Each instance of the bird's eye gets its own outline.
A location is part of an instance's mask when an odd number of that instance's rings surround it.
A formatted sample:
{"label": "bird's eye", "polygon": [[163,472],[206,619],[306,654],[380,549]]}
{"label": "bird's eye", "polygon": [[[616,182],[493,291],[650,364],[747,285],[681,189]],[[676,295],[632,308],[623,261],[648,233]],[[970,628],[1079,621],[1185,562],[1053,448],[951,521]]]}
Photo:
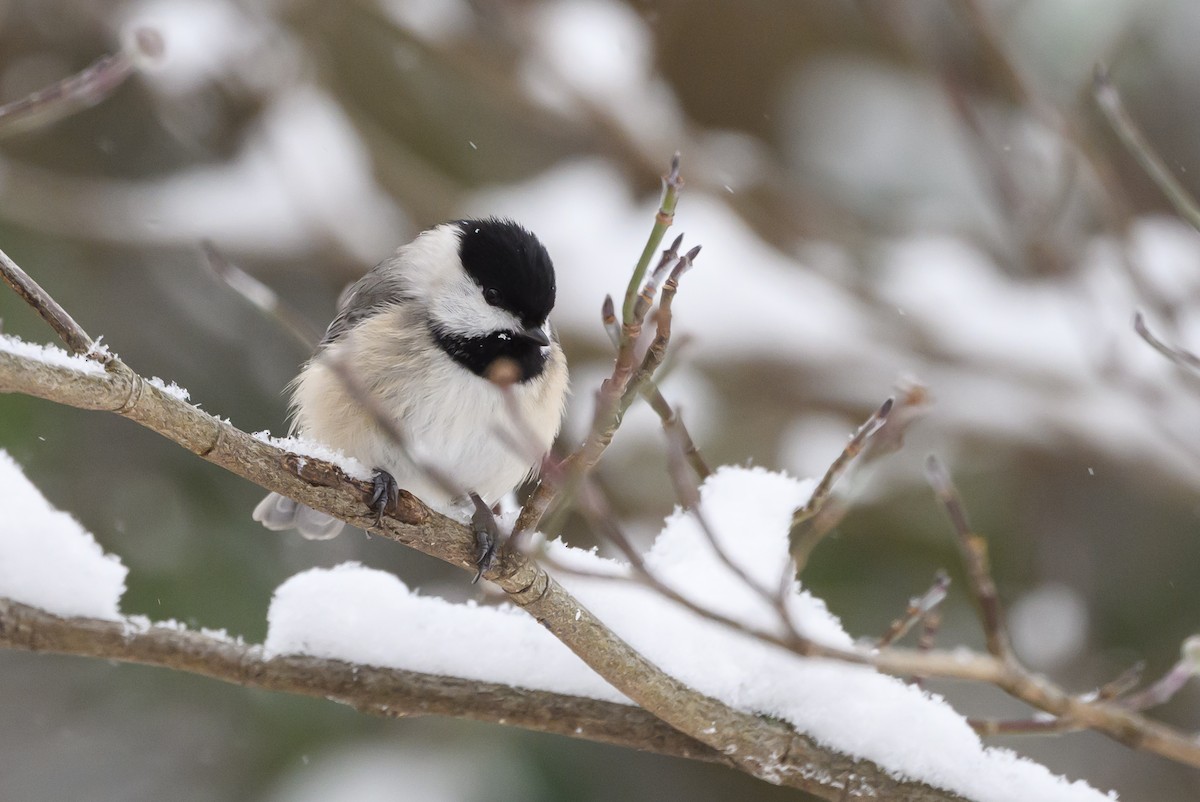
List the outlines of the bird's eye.
{"label": "bird's eye", "polygon": [[494,306],[500,305],[501,297],[500,292],[495,288],[488,288],[484,290],[484,296],[485,300],[489,305]]}

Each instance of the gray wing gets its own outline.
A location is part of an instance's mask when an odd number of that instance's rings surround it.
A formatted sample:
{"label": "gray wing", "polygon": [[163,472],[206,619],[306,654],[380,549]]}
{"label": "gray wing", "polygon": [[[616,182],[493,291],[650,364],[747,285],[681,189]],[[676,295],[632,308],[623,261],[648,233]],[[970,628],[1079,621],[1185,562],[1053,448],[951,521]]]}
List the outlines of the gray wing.
{"label": "gray wing", "polygon": [[339,297],[338,312],[318,346],[318,351],[339,339],[359,322],[378,313],[389,306],[408,300],[412,297],[401,268],[394,257],[379,264],[360,279],[347,287]]}

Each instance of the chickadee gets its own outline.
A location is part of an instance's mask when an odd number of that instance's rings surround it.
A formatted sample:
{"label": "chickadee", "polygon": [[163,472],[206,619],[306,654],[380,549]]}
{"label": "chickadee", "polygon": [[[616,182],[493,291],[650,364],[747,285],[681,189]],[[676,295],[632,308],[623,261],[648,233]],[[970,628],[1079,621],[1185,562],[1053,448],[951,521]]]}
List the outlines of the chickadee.
{"label": "chickadee", "polygon": [[[535,472],[559,430],[568,384],[566,359],[547,322],[555,300],[555,274],[547,250],[531,232],[510,221],[491,218],[444,223],[424,232],[342,292],[336,316],[313,355],[292,384],[292,432],[333,447],[375,469],[374,511],[379,512],[400,486],[443,513],[458,511],[466,492],[476,493],[489,507]],[[253,518],[272,530],[297,529],[309,539],[333,538],[342,528],[342,522],[272,492],[254,509]],[[387,435],[329,365],[334,358],[342,362],[388,414],[403,437],[402,444]],[[490,379],[499,363],[513,382],[505,391]],[[450,478],[463,493],[451,493],[437,475]]]}

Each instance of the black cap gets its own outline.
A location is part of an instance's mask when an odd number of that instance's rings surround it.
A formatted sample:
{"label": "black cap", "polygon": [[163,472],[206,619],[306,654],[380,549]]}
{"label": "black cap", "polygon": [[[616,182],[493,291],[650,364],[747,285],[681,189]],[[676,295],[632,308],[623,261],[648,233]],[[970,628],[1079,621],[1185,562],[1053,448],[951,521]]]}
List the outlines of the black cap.
{"label": "black cap", "polygon": [[464,269],[479,285],[488,303],[513,313],[525,327],[532,329],[544,325],[555,303],[555,278],[553,264],[545,248],[533,233],[510,220],[488,218],[479,220],[457,220],[462,232],[459,253]]}

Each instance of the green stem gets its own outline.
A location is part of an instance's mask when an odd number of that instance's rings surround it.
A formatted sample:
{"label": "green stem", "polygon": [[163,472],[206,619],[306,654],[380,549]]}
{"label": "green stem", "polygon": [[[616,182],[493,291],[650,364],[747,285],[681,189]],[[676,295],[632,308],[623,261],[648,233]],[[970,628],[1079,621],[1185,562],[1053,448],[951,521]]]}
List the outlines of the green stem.
{"label": "green stem", "polygon": [[663,177],[663,196],[655,222],[644,250],[635,268],[626,292],[623,308],[623,324],[628,325],[633,323],[634,309],[639,291],[651,260],[660,246],[666,232],[672,223],[678,200],[678,194],[684,184],[680,176],[680,155],[678,151],[673,157],[669,173]]}

